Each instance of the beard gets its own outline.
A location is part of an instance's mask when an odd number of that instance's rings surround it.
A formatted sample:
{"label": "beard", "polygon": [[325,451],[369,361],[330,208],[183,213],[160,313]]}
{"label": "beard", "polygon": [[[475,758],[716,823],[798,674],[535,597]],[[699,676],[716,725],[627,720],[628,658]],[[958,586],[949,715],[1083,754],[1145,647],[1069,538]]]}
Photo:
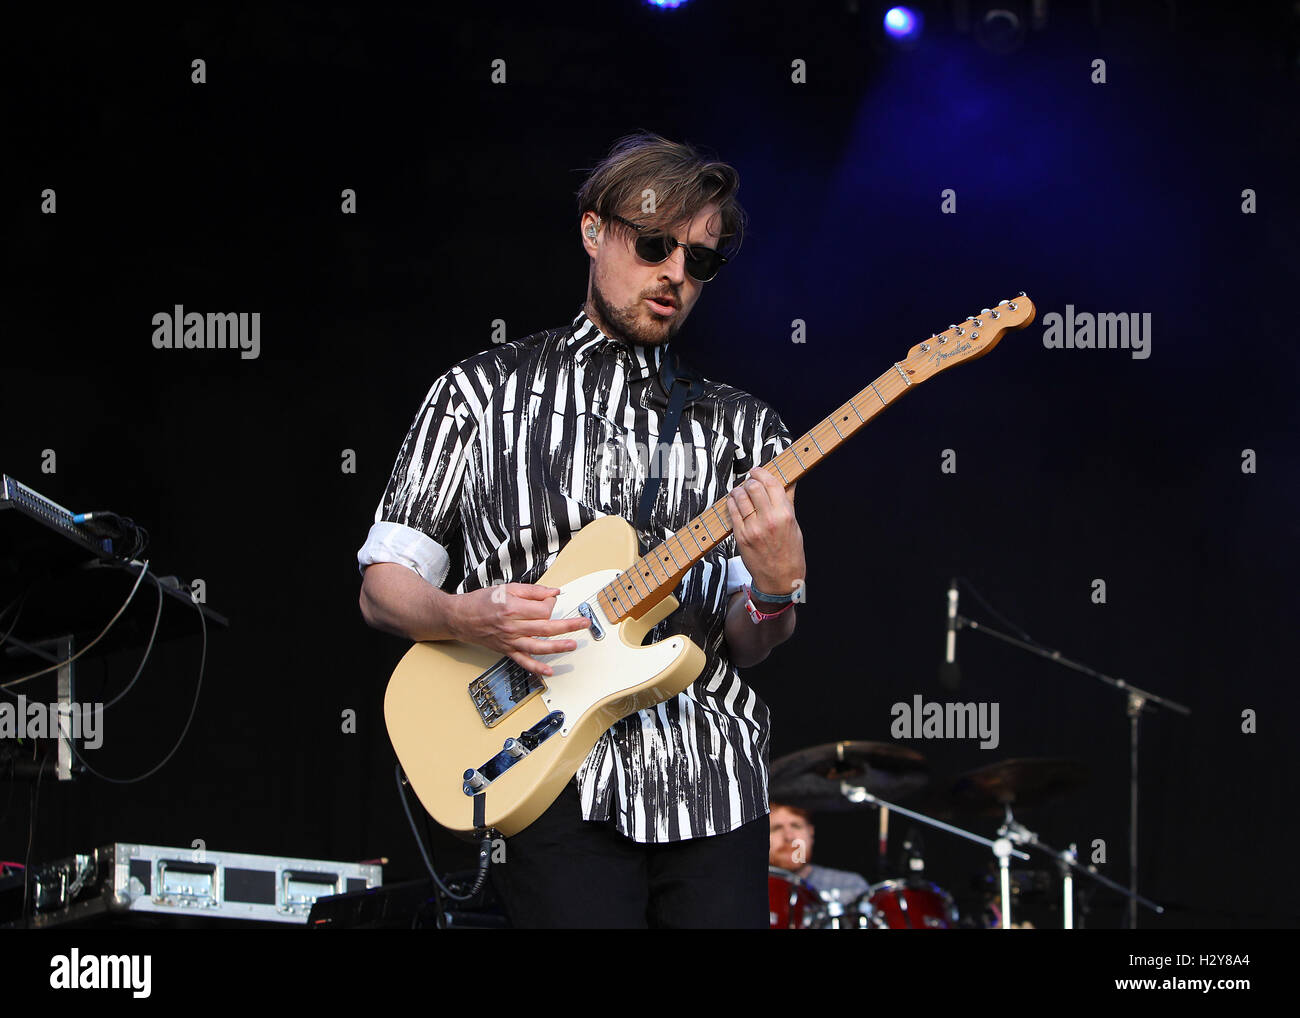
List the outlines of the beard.
{"label": "beard", "polygon": [[646,345],[658,345],[666,342],[677,334],[683,322],[684,315],[679,303],[676,313],[667,319],[659,319],[646,309],[643,299],[639,297],[631,304],[624,307],[615,307],[610,303],[601,289],[599,280],[593,276],[591,303],[599,318],[598,323],[609,337],[629,344]]}

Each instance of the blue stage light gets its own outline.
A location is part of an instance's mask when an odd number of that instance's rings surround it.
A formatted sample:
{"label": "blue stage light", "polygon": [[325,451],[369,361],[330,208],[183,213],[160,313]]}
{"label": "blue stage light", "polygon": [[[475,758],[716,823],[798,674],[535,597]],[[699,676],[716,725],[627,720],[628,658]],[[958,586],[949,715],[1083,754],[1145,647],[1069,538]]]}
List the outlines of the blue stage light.
{"label": "blue stage light", "polygon": [[645,0],[646,4],[653,7],[661,9],[675,9],[684,5],[688,0]]}
{"label": "blue stage light", "polygon": [[885,31],[893,38],[901,41],[914,39],[919,34],[921,20],[918,14],[908,7],[893,7],[887,11],[884,17],[884,23]]}

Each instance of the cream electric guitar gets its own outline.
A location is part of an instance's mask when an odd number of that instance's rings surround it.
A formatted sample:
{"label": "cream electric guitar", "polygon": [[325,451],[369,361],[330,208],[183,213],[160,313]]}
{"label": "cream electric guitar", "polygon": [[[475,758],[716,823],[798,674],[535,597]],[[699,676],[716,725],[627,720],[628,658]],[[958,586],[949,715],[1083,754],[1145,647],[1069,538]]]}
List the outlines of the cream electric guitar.
{"label": "cream electric guitar", "polygon": [[[537,583],[560,588],[552,618],[587,616],[591,626],[562,636],[577,642],[576,650],[545,656],[555,674],[542,679],[492,649],[454,641],[416,643],[396,667],[386,691],[385,714],[388,732],[406,776],[429,814],[444,827],[466,836],[492,828],[509,837],[527,827],[555,800],[604,732],[625,716],[678,695],[696,679],[705,665],[705,653],[680,634],[642,647],[647,632],[679,606],[672,593],[688,570],[732,531],[725,497],[641,558],[633,526],[619,516],[600,517],[573,536]],[[895,365],[765,465],[789,486],[915,385],[952,366],[989,353],[1005,333],[1031,324],[1036,308],[1024,293],[912,347],[905,360]]]}

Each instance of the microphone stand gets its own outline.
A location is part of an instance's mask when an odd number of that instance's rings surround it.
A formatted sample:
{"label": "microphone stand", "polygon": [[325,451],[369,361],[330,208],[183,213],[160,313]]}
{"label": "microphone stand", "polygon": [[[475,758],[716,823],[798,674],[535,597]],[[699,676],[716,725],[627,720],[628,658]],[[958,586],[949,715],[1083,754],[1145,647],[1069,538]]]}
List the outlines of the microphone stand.
{"label": "microphone stand", "polygon": [[1163,910],[1138,895],[1138,795],[1139,727],[1140,713],[1149,705],[1162,706],[1186,716],[1191,714],[1190,708],[1117,678],[1112,677],[1065,657],[1058,651],[1038,646],[992,629],[964,616],[956,615],[957,628],[968,628],[988,635],[1076,671],[1081,672],[1125,693],[1127,715],[1130,720],[1130,841],[1129,845],[1130,871],[1128,928],[1137,929],[1137,907],[1140,903],[1159,912]]}

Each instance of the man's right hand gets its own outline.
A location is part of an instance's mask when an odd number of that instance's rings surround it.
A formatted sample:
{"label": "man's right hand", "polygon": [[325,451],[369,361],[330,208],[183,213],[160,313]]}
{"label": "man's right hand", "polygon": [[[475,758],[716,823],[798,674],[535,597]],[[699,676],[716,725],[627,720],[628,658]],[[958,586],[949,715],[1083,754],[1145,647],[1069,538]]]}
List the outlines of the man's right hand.
{"label": "man's right hand", "polygon": [[530,656],[555,654],[576,649],[577,641],[570,639],[543,639],[588,628],[589,620],[582,616],[551,620],[559,588],[535,584],[510,582],[480,589],[455,596],[449,621],[456,639],[499,651],[532,673],[549,676],[554,669]]}

